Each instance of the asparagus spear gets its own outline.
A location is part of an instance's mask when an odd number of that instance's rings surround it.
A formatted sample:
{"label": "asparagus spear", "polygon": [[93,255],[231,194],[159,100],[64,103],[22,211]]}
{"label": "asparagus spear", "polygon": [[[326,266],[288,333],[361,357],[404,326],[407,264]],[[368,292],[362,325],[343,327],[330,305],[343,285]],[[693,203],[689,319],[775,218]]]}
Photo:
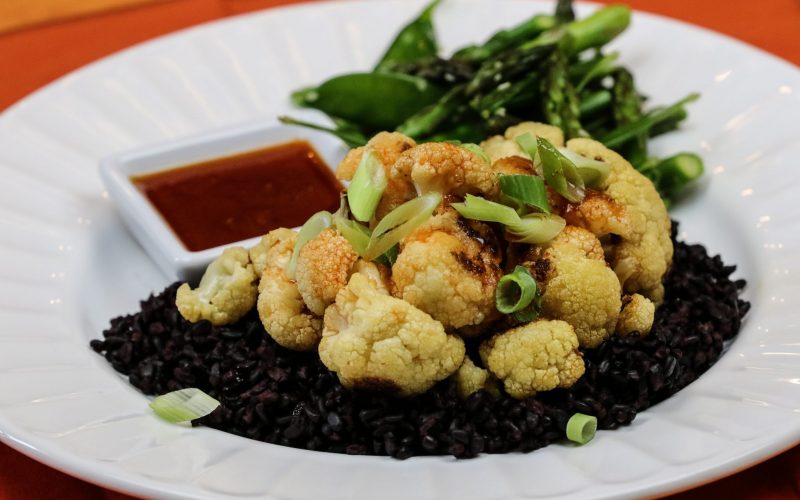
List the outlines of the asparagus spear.
{"label": "asparagus spear", "polygon": [[[625,68],[620,68],[615,71],[614,85],[612,89],[614,104],[612,111],[615,120],[618,127],[625,126],[636,122],[642,118],[642,100],[634,85],[633,75]],[[638,135],[632,137],[618,147],[626,158],[635,166],[641,165],[647,159],[647,144],[648,134],[646,130]]]}
{"label": "asparagus spear", "polygon": [[557,50],[550,55],[548,67],[544,78],[541,82],[541,92],[543,113],[547,122],[562,129],[567,138],[577,137],[586,134],[580,123],[580,111],[576,93],[567,76],[567,61],[563,51]]}
{"label": "asparagus spear", "polygon": [[619,146],[628,140],[639,135],[648,133],[655,127],[662,124],[674,121],[677,116],[685,116],[685,105],[699,99],[699,94],[692,93],[679,101],[669,106],[651,111],[635,121],[617,128],[601,137],[600,141],[610,148],[614,148]]}

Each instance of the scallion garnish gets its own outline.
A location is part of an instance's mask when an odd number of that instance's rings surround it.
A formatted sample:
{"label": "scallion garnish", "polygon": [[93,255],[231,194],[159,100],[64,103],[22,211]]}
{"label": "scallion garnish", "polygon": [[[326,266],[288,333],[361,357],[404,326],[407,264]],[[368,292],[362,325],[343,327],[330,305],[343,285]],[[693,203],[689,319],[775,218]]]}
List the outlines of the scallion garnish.
{"label": "scallion garnish", "polygon": [[533,213],[521,217],[518,223],[506,226],[506,238],[510,241],[518,243],[541,244],[548,242],[557,236],[566,225],[566,221],[562,218],[554,214],[545,214]]}
{"label": "scallion garnish", "polygon": [[540,136],[537,140],[537,150],[541,164],[544,177],[547,183],[558,193],[569,201],[574,203],[582,200],[585,194],[584,187],[584,181],[574,163],[557,150],[550,142]]}
{"label": "scallion garnish", "polygon": [[311,216],[300,229],[293,251],[292,256],[286,270],[287,274],[290,278],[294,277],[294,274],[299,253],[303,246],[309,241],[315,238],[324,230],[332,225],[332,215],[326,211],[320,211]]}
{"label": "scallion garnish", "polygon": [[540,177],[529,175],[501,175],[499,179],[501,190],[505,195],[524,204],[538,209],[546,213],[550,213],[550,208],[545,187],[544,180]]}
{"label": "scallion garnish", "polygon": [[347,189],[347,197],[351,213],[358,221],[370,221],[387,185],[387,180],[384,168],[376,153],[368,149],[364,154]]}
{"label": "scallion garnish", "polygon": [[515,137],[515,141],[520,147],[530,158],[534,162],[534,166],[538,164],[537,140],[534,136],[529,133],[525,133]]}
{"label": "scallion garnish", "polygon": [[487,222],[496,222],[505,225],[510,225],[520,222],[520,217],[514,209],[505,205],[487,200],[481,197],[467,194],[465,198],[464,202],[451,204],[451,206],[465,218]]}
{"label": "scallion garnish", "polygon": [[364,256],[365,260],[372,260],[385,253],[428,219],[441,202],[442,198],[441,194],[433,192],[415,198],[401,205],[393,210],[382,219],[374,229]]}
{"label": "scallion garnish", "polygon": [[575,413],[568,421],[566,427],[566,435],[568,439],[579,444],[586,444],[594,438],[597,428],[597,418],[594,416],[587,415],[580,413]]}
{"label": "scallion garnish", "polygon": [[537,291],[537,283],[530,273],[527,268],[517,265],[513,272],[505,275],[498,282],[495,295],[497,310],[504,314],[512,314],[525,309],[533,302],[536,297]]}
{"label": "scallion garnish", "polygon": [[584,182],[586,186],[597,186],[602,184],[606,179],[610,173],[610,165],[604,162],[588,158],[566,148],[558,148],[558,151],[565,157],[574,164],[577,170]]}
{"label": "scallion garnish", "polygon": [[480,157],[486,163],[490,165],[492,163],[491,159],[484,149],[478,145],[473,143],[462,143],[458,145],[462,148],[467,150]]}
{"label": "scallion garnish", "polygon": [[214,411],[220,404],[217,400],[197,388],[189,388],[175,391],[156,397],[149,405],[157,415],[165,420],[174,423],[188,422],[208,415]]}
{"label": "scallion garnish", "polygon": [[358,255],[363,256],[369,243],[371,234],[370,230],[360,223],[348,219],[339,214],[333,214],[333,222],[336,228],[343,237],[347,240]]}

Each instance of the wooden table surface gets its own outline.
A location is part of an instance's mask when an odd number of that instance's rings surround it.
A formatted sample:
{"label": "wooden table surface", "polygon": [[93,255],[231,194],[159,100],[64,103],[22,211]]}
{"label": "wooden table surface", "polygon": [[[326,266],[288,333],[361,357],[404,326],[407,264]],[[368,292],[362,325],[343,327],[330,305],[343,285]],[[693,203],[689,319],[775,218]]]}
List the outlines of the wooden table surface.
{"label": "wooden table surface", "polygon": [[[0,107],[0,111],[49,82],[96,59],[150,38],[196,24],[250,11],[298,2],[303,0],[0,0]],[[635,9],[661,14],[697,24],[724,33],[757,46],[796,64],[800,64],[800,0],[668,0],[626,0]],[[57,498],[63,500],[113,498],[119,500],[127,497],[73,478],[38,463],[0,444],[0,500],[17,500],[33,498]],[[671,497],[675,500],[717,498],[800,499],[800,447],[796,447],[759,465],[726,478]]]}

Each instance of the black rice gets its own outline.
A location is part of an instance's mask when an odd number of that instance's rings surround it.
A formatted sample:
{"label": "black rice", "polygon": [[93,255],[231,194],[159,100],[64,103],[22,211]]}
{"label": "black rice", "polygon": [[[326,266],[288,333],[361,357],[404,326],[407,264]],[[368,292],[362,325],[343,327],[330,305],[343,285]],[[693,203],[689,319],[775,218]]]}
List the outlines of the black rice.
{"label": "black rice", "polygon": [[601,429],[612,429],[632,423],[637,413],[665,399],[698,378],[721,356],[725,343],[735,337],[750,304],[738,298],[746,282],[729,278],[736,266],[725,266],[719,256],[710,257],[702,246],[676,243],[672,270],[666,280],[666,298],[657,312],[652,332],[646,336],[613,337],[598,348],[584,352],[586,373],[572,389],[547,392],[522,401],[504,395],[497,399],[482,390],[463,400],[458,398],[454,382],[445,380],[423,395],[405,399],[348,390],[322,365],[316,353],[298,353],[280,347],[267,335],[254,311],[230,327],[214,327],[208,322],[192,324],[182,318],[173,304],[178,283],[142,302],[140,312],[113,319],[102,340],[92,340],[91,347],[106,358],[116,370],[128,376],[130,383],[146,394],[156,395],[187,387],[198,387],[222,402],[213,414],[194,422],[250,438],[287,446],[338,453],[386,455],[402,459],[417,455],[453,455],[464,459],[482,453],[528,452],[564,438],[567,419],[575,412],[596,415]]}

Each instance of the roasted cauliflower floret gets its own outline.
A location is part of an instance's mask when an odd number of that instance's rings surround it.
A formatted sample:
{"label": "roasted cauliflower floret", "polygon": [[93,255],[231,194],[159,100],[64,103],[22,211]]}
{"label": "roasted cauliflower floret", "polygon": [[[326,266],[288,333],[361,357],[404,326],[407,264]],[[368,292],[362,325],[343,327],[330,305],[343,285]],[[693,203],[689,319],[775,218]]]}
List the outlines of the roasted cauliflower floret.
{"label": "roasted cauliflower floret", "polygon": [[582,348],[595,348],[614,332],[621,305],[621,289],[619,281],[614,273],[605,263],[599,240],[586,230],[568,225],[557,237],[546,246],[533,249],[524,264],[542,285],[543,290],[541,299],[542,315],[547,318],[563,320],[573,327]]}
{"label": "roasted cauliflower floret", "polygon": [[535,171],[532,160],[518,156],[507,156],[496,160],[492,164],[492,168],[495,173],[503,175],[535,175]]}
{"label": "roasted cauliflower floret", "polygon": [[571,387],[583,374],[585,370],[584,361],[578,349],[578,339],[572,327],[564,321],[539,320],[512,329],[497,335],[481,344],[480,351],[481,357],[491,373],[503,381],[506,392],[513,397],[520,399],[530,397],[541,391]]}
{"label": "roasted cauliflower floret", "polygon": [[400,133],[394,132],[380,132],[369,140],[365,146],[351,149],[336,169],[336,178],[348,181],[352,179],[366,151],[371,150],[376,154],[384,169],[387,179],[387,184],[382,197],[376,209],[376,215],[378,220],[398,206],[416,196],[416,190],[408,178],[392,177],[392,167],[402,153],[416,146],[414,140]]}
{"label": "roasted cauliflower floret", "polygon": [[438,142],[421,144],[405,152],[397,159],[392,170],[392,178],[410,180],[420,194],[435,192],[460,196],[471,194],[494,198],[499,194],[498,180],[490,165],[483,158],[468,150],[449,143]]}
{"label": "roasted cauliflower floret", "polygon": [[299,291],[310,311],[319,316],[323,314],[326,307],[334,301],[339,290],[345,286],[353,265],[358,260],[358,255],[347,240],[334,229],[329,228],[323,231],[315,238],[305,244],[301,249],[298,255],[295,277]]}
{"label": "roasted cauliflower floret", "polygon": [[483,223],[462,220],[454,210],[450,209],[434,216],[425,224],[418,228],[402,241],[399,255],[392,268],[392,276],[394,283],[394,295],[421,309],[443,324],[448,331],[474,325],[479,325],[496,318],[495,297],[496,284],[502,275],[500,265],[501,257],[493,230]]}
{"label": "roasted cauliflower floret", "polygon": [[384,294],[377,290],[366,276],[355,272],[346,287],[337,294],[336,302],[325,311],[323,334],[319,347],[320,360],[337,375],[345,387],[384,390],[403,396],[424,392],[437,382],[446,378],[456,371],[463,361],[465,350],[464,343],[459,337],[445,333],[443,326],[427,314],[404,301]]}
{"label": "roasted cauliflower floret", "polygon": [[285,228],[278,228],[263,236],[259,242],[249,250],[249,256],[257,276],[261,276],[268,266],[276,266],[285,268],[291,258],[294,246],[297,240],[297,233],[291,229]]}
{"label": "roasted cauliflower floret", "polygon": [[626,336],[634,332],[638,332],[642,335],[647,335],[652,327],[654,321],[655,305],[648,299],[639,294],[632,294],[634,295],[624,297],[622,303],[622,309],[620,313],[616,327],[616,333],[623,336]]}
{"label": "roasted cauliflower floret", "polygon": [[234,323],[246,314],[255,305],[257,293],[257,277],[249,258],[248,251],[241,247],[233,247],[226,250],[208,266],[197,288],[193,290],[187,282],[183,284],[177,289],[176,305],[182,316],[189,321],[194,322],[206,319],[216,326]]}
{"label": "roasted cauliflower floret", "polygon": [[601,192],[591,189],[587,189],[585,198],[579,204],[565,204],[561,214],[569,225],[585,228],[599,238],[612,234],[624,238],[629,238],[636,233],[633,223],[624,205],[617,202],[609,196]]}
{"label": "roasted cauliflower floret", "polygon": [[316,347],[321,336],[322,318],[311,313],[306,306],[295,282],[288,277],[285,270],[290,260],[297,237],[297,233],[284,227],[270,232],[254,247],[250,251],[251,259],[262,267],[261,276],[258,288],[259,293],[256,305],[259,316],[268,334],[279,344],[290,349],[304,351],[310,350]]}
{"label": "roasted cauliflower floret", "polygon": [[263,273],[259,285],[259,292],[257,304],[257,311],[266,331],[278,344],[289,349],[301,351],[313,350],[317,345],[321,337],[322,327],[322,318],[309,312],[294,281],[290,280],[286,274],[284,267],[274,266],[268,266]]}
{"label": "roasted cauliflower floret", "polygon": [[495,379],[488,370],[479,367],[475,365],[469,356],[465,356],[462,364],[453,376],[456,382],[458,392],[460,397],[465,399],[479,390],[484,389],[494,395],[499,393]]}
{"label": "roasted cauliflower floret", "polygon": [[607,162],[611,165],[611,172],[604,185],[604,192],[617,203],[624,207],[631,226],[631,233],[612,249],[610,261],[626,293],[640,293],[658,305],[663,299],[664,290],[662,281],[672,261],[673,248],[670,236],[671,222],[664,204],[651,181],[638,172],[622,157],[596,141],[581,138],[569,140],[567,147],[581,155]]}
{"label": "roasted cauliflower floret", "polygon": [[561,148],[564,144],[564,135],[561,128],[546,124],[535,122],[524,122],[508,128],[505,132],[504,136],[497,135],[487,139],[480,144],[483,149],[490,157],[493,163],[503,158],[515,156],[528,158],[528,156],[516,142],[515,138],[528,132],[533,136],[537,136],[545,138],[555,146]]}

